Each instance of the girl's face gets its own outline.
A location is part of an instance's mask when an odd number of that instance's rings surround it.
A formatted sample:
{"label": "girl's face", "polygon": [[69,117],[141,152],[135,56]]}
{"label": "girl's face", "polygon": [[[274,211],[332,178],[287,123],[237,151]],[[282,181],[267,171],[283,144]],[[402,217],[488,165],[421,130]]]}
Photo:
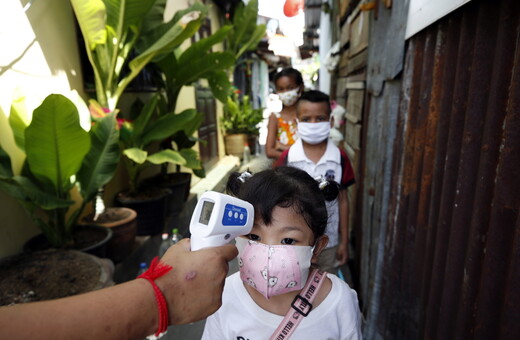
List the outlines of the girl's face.
{"label": "girl's face", "polygon": [[314,245],[314,236],[312,231],[305,221],[302,215],[296,213],[292,207],[284,208],[276,206],[273,210],[272,215],[272,222],[270,225],[266,225],[260,218],[256,219],[250,234],[244,236],[248,239],[269,245],[285,245],[308,246]]}
{"label": "girl's face", "polygon": [[278,93],[282,93],[300,88],[301,86],[297,84],[293,77],[287,76],[282,76],[277,80],[275,85],[277,94]]}
{"label": "girl's face", "polygon": [[318,256],[328,243],[328,237],[324,235],[315,240],[314,235],[311,229],[307,224],[301,214],[297,214],[292,207],[284,208],[276,206],[272,212],[272,220],[270,225],[266,225],[260,218],[256,219],[250,234],[243,236],[248,239],[269,245],[284,245],[307,246],[315,246],[311,262],[316,263]]}

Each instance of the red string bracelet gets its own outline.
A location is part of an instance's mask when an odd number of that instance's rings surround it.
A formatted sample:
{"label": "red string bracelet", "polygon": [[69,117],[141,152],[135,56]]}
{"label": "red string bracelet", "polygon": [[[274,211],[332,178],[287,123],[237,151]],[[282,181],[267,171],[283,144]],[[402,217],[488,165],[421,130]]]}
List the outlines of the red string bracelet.
{"label": "red string bracelet", "polygon": [[148,270],[142,274],[137,277],[142,278],[148,280],[152,285],[158,306],[159,316],[159,323],[157,332],[154,334],[156,337],[166,332],[168,326],[169,316],[167,303],[164,296],[159,288],[154,281],[156,279],[164,275],[169,272],[172,268],[171,266],[160,262],[158,257],[155,257],[152,261]]}

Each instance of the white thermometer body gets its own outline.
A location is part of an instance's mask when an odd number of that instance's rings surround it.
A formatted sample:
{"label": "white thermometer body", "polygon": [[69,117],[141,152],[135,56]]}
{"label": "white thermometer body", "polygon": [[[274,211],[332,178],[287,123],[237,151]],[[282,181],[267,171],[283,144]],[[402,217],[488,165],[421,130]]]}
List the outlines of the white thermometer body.
{"label": "white thermometer body", "polygon": [[238,236],[249,234],[252,228],[254,219],[254,208],[250,203],[228,195],[212,191],[207,191],[201,195],[193,213],[190,224],[191,242],[191,250],[194,251],[208,247],[223,246]]}

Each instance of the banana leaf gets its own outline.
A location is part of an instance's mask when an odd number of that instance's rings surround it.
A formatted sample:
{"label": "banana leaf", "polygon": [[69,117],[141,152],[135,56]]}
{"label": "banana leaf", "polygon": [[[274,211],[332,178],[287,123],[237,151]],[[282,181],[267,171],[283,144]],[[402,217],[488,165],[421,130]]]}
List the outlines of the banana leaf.
{"label": "banana leaf", "polygon": [[83,160],[90,148],[90,139],[87,132],[82,129],[79,123],[78,111],[73,103],[62,95],[53,94],[47,97],[39,107],[34,111],[31,124],[25,130],[25,146],[28,164],[31,171],[39,180],[52,183],[54,190],[62,198],[71,188],[71,176],[76,174],[80,168]]}
{"label": "banana leaf", "polygon": [[85,202],[93,200],[99,188],[101,188],[111,180],[117,168],[120,158],[119,137],[119,132],[114,114],[110,114],[105,117],[97,121],[90,131],[91,147],[89,151],[83,160],[82,165],[77,175],[77,179],[80,185],[81,194]]}
{"label": "banana leaf", "polygon": [[23,151],[25,151],[25,135],[24,137],[25,130],[28,124],[27,119],[27,110],[25,104],[25,97],[18,97],[12,102],[11,106],[9,118],[9,124],[13,133],[16,145]]}
{"label": "banana leaf", "polygon": [[[176,17],[168,23],[158,23],[159,18],[158,11],[165,6],[165,0],[70,0],[85,41],[85,46],[89,61],[93,68],[94,72],[97,101],[104,107],[114,112],[121,95],[129,84],[150,61],[156,57],[172,51],[197,31],[207,10],[202,4],[197,3],[182,12],[184,16]],[[129,66],[130,72],[123,77],[121,73],[125,63]],[[130,59],[130,52],[139,45],[138,53],[135,58]],[[141,34],[144,28],[147,34]]]}
{"label": "banana leaf", "polygon": [[143,134],[142,141],[145,146],[154,141],[161,141],[170,136],[183,129],[191,123],[193,119],[197,119],[197,116],[202,115],[194,109],[188,109],[178,114],[174,113],[169,113],[161,117],[147,127]]}
{"label": "banana leaf", "polygon": [[158,165],[166,163],[181,165],[186,165],[187,161],[179,152],[169,149],[165,149],[167,150],[162,150],[147,157],[147,159],[150,163]]}

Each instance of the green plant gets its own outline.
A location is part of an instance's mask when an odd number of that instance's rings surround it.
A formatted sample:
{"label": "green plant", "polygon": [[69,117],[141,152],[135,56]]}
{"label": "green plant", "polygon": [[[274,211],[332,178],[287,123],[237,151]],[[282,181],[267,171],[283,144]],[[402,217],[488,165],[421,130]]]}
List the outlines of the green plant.
{"label": "green plant", "polygon": [[164,81],[161,86],[166,95],[167,105],[166,110],[169,112],[174,111],[177,101],[179,93],[183,86],[189,85],[201,79],[206,79],[214,96],[219,100],[224,103],[230,91],[231,85],[225,72],[235,65],[235,58],[233,54],[227,51],[221,52],[212,52],[211,49],[214,45],[222,42],[233,28],[230,26],[226,25],[210,36],[195,42],[185,49],[179,47],[156,62],[163,73],[164,77]]}
{"label": "green plant", "polygon": [[[178,96],[183,86],[189,85],[201,79],[206,79],[214,96],[220,101],[225,102],[231,87],[226,71],[234,66],[235,58],[231,52],[212,52],[210,48],[223,41],[231,29],[231,26],[223,26],[214,34],[191,44],[188,48],[178,47],[175,51],[164,56],[157,64],[163,73],[164,81],[160,86],[164,93],[164,101],[159,106],[160,111],[164,113],[174,111],[177,103]],[[205,177],[205,173],[197,153],[192,148],[198,140],[194,135],[202,123],[202,119],[188,122],[189,126],[184,127],[173,134],[161,144],[163,148],[178,151],[186,160],[184,166],[193,170],[194,174],[200,177]],[[162,168],[162,174],[167,174],[167,162]],[[180,164],[177,164],[177,172],[180,172]]]}
{"label": "green plant", "polygon": [[257,125],[263,120],[263,109],[254,109],[251,104],[249,97],[245,94],[241,100],[237,89],[232,95],[228,96],[227,101],[224,107],[224,113],[221,119],[221,123],[222,127],[227,134],[234,134],[243,133],[251,135],[258,135],[258,130]]}
{"label": "green plant", "polygon": [[157,94],[143,106],[135,121],[126,121],[122,124],[121,129],[120,145],[124,155],[124,164],[129,176],[129,195],[132,196],[137,194],[140,190],[141,174],[144,169],[153,164],[158,165],[170,163],[173,164],[187,166],[197,170],[202,168],[198,155],[193,149],[182,149],[180,150],[166,149],[155,152],[150,152],[152,143],[162,141],[168,137],[182,130],[187,135],[192,134],[194,128],[199,126],[203,118],[202,114],[194,109],[188,109],[178,114],[172,112],[165,114],[158,108],[160,101],[164,105],[160,94]]}
{"label": "green plant", "polygon": [[[106,108],[108,112],[115,112],[119,99],[128,85],[148,63],[172,53],[187,39],[197,32],[207,12],[207,7],[197,2],[186,9],[177,12],[169,22],[163,23],[163,14],[167,0],[71,0],[84,40],[89,61],[94,71],[97,100],[102,108]],[[139,188],[139,177],[143,169],[152,164],[162,164],[170,162],[176,164],[189,165],[196,169],[201,167],[200,162],[193,161],[197,156],[194,150],[170,150],[149,155],[148,147],[151,143],[170,136],[177,131],[191,131],[193,125],[203,120],[193,109],[175,116],[172,105],[161,112],[157,112],[157,107],[161,108],[165,105],[156,106],[160,97],[156,96],[152,101],[143,108],[142,116],[132,122],[127,121],[121,128],[121,148],[125,156],[123,160],[130,177],[130,193],[135,194]],[[129,70],[127,74],[122,73],[126,64]],[[160,129],[167,126],[168,130]]]}
{"label": "green plant", "polygon": [[[0,147],[0,188],[18,200],[30,214],[51,245],[55,247],[63,247],[69,245],[72,240],[72,231],[79,217],[89,201],[94,198],[99,188],[106,184],[113,176],[119,160],[119,150],[118,143],[119,135],[114,114],[109,114],[95,123],[88,133],[79,126],[79,117],[77,107],[65,96],[53,94],[48,96],[39,107],[34,110],[32,120],[28,126],[24,124],[16,107],[11,108],[10,124],[17,146],[26,152],[26,161],[21,175],[15,175],[12,170],[10,156]],[[73,204],[70,191],[77,186],[82,199],[80,206],[70,211]]]}
{"label": "green plant", "polygon": [[227,37],[227,49],[232,52],[237,60],[247,51],[256,49],[259,42],[265,34],[266,28],[265,24],[257,25],[258,7],[258,0],[250,0],[245,6],[242,1],[238,3],[231,21],[232,28]]}
{"label": "green plant", "polygon": [[[247,63],[247,58],[243,57],[245,52],[256,49],[258,44],[265,34],[265,25],[257,25],[258,0],[251,0],[245,5],[241,1],[236,6],[233,17],[229,23],[231,28],[226,38],[227,49],[234,55],[236,60],[241,60],[241,63]],[[243,133],[253,135],[258,135],[257,124],[261,122],[263,118],[262,109],[253,109],[251,105],[249,95],[244,95],[241,99],[238,90],[227,96],[224,105],[224,113],[220,121],[222,127],[226,134]],[[230,73],[229,77],[232,77]]]}
{"label": "green plant", "polygon": [[[166,0],[70,0],[77,18],[85,43],[87,55],[94,72],[97,101],[111,112],[115,110],[120,97],[128,85],[139,73],[145,66],[155,58],[172,51],[199,29],[201,21],[207,10],[203,4],[196,3],[185,10],[177,12],[171,21],[164,23],[160,19],[164,11]],[[126,75],[122,75],[124,65],[128,65],[129,71]],[[139,51],[134,58],[130,57],[130,51]]]}

